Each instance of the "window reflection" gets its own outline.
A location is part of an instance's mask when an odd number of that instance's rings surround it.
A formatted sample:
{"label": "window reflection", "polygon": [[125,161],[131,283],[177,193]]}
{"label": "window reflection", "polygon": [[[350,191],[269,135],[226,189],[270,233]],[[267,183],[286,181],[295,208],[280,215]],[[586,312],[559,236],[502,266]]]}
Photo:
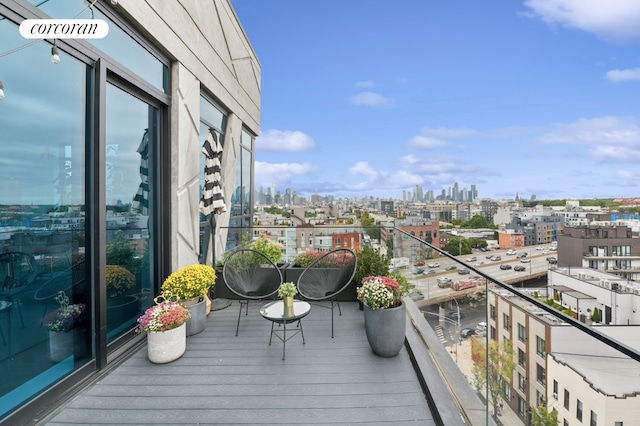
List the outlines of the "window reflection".
{"label": "window reflection", "polygon": [[[93,17],[107,22],[109,26],[109,36],[102,39],[86,39],[87,42],[92,44],[137,74],[143,79],[162,91],[168,94],[168,67],[163,64],[148,51],[136,42],[112,21],[94,6],[93,11]],[[87,7],[86,2],[64,0],[28,0],[52,18],[71,19]],[[78,18],[87,19],[92,17],[91,11],[87,10]]]}
{"label": "window reflection", "polygon": [[[85,219],[85,142],[87,67],[70,57],[56,66],[50,63],[50,45],[44,41],[2,58],[2,77],[7,95],[0,105],[0,144],[3,149],[0,158],[0,372],[0,416],[13,410],[17,404],[31,397],[70,373],[91,355],[90,291],[82,259],[86,246]],[[3,18],[0,22],[0,46],[19,46],[25,44],[15,24]]]}
{"label": "window reflection", "polygon": [[106,119],[106,191],[105,195],[106,211],[106,259],[107,333],[109,341],[131,329],[136,323],[136,319],[147,307],[151,306],[154,293],[151,278],[150,260],[151,238],[149,217],[154,185],[151,166],[158,139],[158,113],[157,109],[109,84],[107,88]]}

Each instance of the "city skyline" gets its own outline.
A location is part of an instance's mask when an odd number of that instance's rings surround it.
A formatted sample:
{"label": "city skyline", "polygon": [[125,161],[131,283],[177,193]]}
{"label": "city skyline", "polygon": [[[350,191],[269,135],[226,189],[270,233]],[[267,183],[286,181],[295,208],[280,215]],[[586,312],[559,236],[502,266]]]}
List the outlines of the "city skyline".
{"label": "city skyline", "polygon": [[635,101],[640,93],[640,67],[637,50],[640,39],[640,3],[624,1],[531,0],[502,3],[470,3],[461,8],[452,3],[405,0],[399,8],[382,1],[318,2],[231,0],[261,64],[261,133],[256,141],[255,187],[296,187],[301,194],[324,193],[339,197],[361,197],[369,194],[382,198],[398,198],[418,184],[437,193],[456,182],[468,189],[472,183],[482,188],[481,197],[498,199],[535,196],[540,199],[633,197],[640,193],[640,175],[634,165],[640,158],[640,122]]}

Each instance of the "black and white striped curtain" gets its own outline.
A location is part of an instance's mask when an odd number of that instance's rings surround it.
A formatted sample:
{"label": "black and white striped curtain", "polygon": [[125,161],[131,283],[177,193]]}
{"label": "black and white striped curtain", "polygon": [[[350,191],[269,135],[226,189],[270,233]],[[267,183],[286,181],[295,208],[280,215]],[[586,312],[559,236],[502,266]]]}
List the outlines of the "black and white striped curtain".
{"label": "black and white striped curtain", "polygon": [[205,183],[199,205],[199,210],[206,218],[210,215],[225,212],[226,208],[223,191],[221,184],[221,162],[223,150],[214,129],[211,129],[202,147],[202,152],[205,156],[204,175]]}
{"label": "black and white striped curtain", "polygon": [[149,207],[149,180],[148,182],[149,174],[149,132],[146,128],[141,142],[137,150],[141,157],[140,164],[140,174],[141,182],[132,204],[132,210],[143,215],[148,215]]}

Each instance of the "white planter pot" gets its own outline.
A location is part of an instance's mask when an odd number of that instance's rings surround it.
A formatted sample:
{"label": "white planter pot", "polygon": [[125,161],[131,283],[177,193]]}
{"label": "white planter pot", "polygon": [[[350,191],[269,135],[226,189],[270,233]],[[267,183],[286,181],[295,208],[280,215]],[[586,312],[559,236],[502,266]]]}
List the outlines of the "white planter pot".
{"label": "white planter pot", "polygon": [[179,327],[168,331],[163,332],[147,333],[147,337],[148,357],[151,362],[156,363],[167,363],[175,360],[182,356],[186,349],[186,323]]}
{"label": "white planter pot", "polygon": [[62,332],[49,331],[49,345],[50,359],[54,362],[59,362],[71,356],[75,356],[79,357],[84,356],[84,345],[85,345],[83,333],[75,329]]}

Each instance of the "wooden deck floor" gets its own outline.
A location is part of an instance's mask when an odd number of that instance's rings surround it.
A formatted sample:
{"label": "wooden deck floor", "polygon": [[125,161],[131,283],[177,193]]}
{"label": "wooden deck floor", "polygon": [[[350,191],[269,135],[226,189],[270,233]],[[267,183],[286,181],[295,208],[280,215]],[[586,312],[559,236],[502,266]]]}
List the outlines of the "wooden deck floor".
{"label": "wooden deck floor", "polygon": [[306,345],[299,334],[287,342],[286,360],[282,360],[282,342],[276,339],[268,346],[271,323],[259,315],[260,302],[251,303],[248,316],[242,316],[239,335],[235,337],[238,303],[234,301],[228,308],[210,313],[205,331],[187,339],[187,351],[181,358],[169,364],[155,365],[148,361],[145,346],[103,378],[83,391],[54,414],[45,424],[51,426],[74,425],[193,425],[197,424],[234,425],[404,425],[408,424],[435,425],[434,420],[406,350],[393,358],[382,358],[373,354],[366,339],[362,314],[356,303],[342,302],[342,317],[335,310],[335,338],[331,338],[330,310],[313,304],[310,313],[302,322]]}

